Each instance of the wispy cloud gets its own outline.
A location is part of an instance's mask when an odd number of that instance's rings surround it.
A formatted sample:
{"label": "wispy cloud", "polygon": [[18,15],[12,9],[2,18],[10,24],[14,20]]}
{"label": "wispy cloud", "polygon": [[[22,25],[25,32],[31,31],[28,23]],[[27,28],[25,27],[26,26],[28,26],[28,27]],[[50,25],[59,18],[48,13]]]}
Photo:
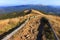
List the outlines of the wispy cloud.
{"label": "wispy cloud", "polygon": [[60,5],[60,0],[0,0],[0,6],[8,5],[12,6],[10,5],[18,5],[31,4],[37,4],[50,5]]}

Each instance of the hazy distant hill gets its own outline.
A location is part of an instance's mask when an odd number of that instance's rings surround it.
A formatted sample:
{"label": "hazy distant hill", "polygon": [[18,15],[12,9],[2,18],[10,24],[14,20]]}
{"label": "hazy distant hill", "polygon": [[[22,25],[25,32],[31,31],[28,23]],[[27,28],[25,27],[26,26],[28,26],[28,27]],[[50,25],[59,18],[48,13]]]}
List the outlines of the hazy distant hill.
{"label": "hazy distant hill", "polygon": [[0,14],[5,13],[18,12],[19,12],[26,9],[33,9],[43,11],[47,13],[60,14],[60,8],[58,7],[49,6],[39,5],[19,5],[21,6],[16,6],[4,7],[0,7]]}

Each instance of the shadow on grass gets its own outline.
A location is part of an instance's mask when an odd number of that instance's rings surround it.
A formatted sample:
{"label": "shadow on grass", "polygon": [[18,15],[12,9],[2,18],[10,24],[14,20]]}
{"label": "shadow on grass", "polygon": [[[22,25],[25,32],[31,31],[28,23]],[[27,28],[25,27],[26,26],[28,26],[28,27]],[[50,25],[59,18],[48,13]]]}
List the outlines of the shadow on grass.
{"label": "shadow on grass", "polygon": [[[46,39],[44,39],[44,40],[48,39],[47,38],[50,40],[59,40],[58,36],[56,34],[52,28],[48,20],[49,19],[47,19],[44,17],[42,17],[40,21],[41,25],[40,23],[38,30],[39,31],[37,37],[37,39],[35,40],[43,40],[43,33],[45,33],[45,37]],[[46,23],[47,25],[45,28]],[[53,36],[52,37],[52,35],[53,35]]]}
{"label": "shadow on grass", "polygon": [[20,23],[15,27],[2,34],[0,36],[0,40],[4,38],[4,37],[12,32],[21,26],[26,20],[25,20],[21,23]]}
{"label": "shadow on grass", "polygon": [[[15,27],[9,30],[7,31],[9,32],[6,32],[0,35],[0,40],[4,38],[4,37],[12,32],[16,29],[20,27],[20,25],[24,23],[26,20],[21,23],[18,23],[20,24]],[[30,14],[32,10],[30,10],[25,14]]]}
{"label": "shadow on grass", "polygon": [[42,17],[40,21],[41,24],[40,24],[38,29],[39,33],[38,32],[37,39],[35,40],[44,40],[42,38],[43,34],[42,34],[44,27],[44,25],[48,23],[48,20],[46,18]]}

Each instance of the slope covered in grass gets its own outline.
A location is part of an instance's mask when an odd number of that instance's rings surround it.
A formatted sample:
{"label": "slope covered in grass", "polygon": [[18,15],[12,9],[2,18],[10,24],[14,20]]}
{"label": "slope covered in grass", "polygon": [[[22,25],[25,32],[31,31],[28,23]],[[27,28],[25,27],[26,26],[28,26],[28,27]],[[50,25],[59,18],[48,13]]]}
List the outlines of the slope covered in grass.
{"label": "slope covered in grass", "polygon": [[[38,33],[39,31],[38,30],[39,26],[41,23],[40,24],[40,19],[43,17],[47,18],[52,26],[52,27],[55,31],[59,38],[60,38],[60,17],[59,16],[49,15],[44,14],[36,10],[32,10],[30,15],[29,13],[27,17],[26,15],[25,18],[30,18],[29,22],[20,30],[9,39],[10,40],[36,40],[37,38]],[[45,39],[44,36],[43,38]],[[50,36],[50,35],[49,34],[49,36]]]}
{"label": "slope covered in grass", "polygon": [[[11,29],[15,27],[20,23],[24,21],[24,20],[29,18],[37,14],[31,14],[27,15],[27,14],[24,16],[20,16],[13,18],[3,19],[5,20],[1,19],[3,20],[0,20],[0,35],[5,32],[6,32]],[[26,14],[28,12],[27,10]],[[24,11],[24,13],[25,13],[25,12]],[[9,17],[9,16],[8,15],[8,17]]]}

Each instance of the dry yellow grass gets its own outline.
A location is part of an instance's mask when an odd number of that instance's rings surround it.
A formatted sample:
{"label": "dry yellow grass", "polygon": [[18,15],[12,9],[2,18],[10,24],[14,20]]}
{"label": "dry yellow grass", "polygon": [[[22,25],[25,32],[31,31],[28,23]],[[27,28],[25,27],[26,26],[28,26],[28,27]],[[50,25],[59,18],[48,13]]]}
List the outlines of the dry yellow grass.
{"label": "dry yellow grass", "polygon": [[25,19],[22,17],[17,17],[19,18],[14,18],[10,19],[0,20],[0,35],[5,32],[11,29],[17,25],[18,23],[23,21]]}
{"label": "dry yellow grass", "polygon": [[[60,37],[60,17],[57,16],[53,16],[53,15],[46,15],[46,14],[41,13],[42,12],[36,11],[36,10],[32,10],[31,14],[29,14],[23,17],[18,17],[18,18],[9,19],[11,23],[10,24],[13,23],[14,24],[15,22],[18,23],[21,20],[27,19],[30,18],[29,22],[20,30],[8,40],[36,40],[37,37],[37,34],[38,34],[38,30],[37,30],[39,26],[40,23],[40,20],[42,17],[46,17],[49,21],[50,22],[53,28],[56,31],[56,34]],[[3,23],[2,23],[3,26]],[[21,19],[21,18],[23,18]],[[15,20],[15,19],[17,19]],[[17,21],[17,20],[19,20]],[[8,24],[8,22],[7,23]]]}
{"label": "dry yellow grass", "polygon": [[46,17],[49,21],[51,24],[53,28],[56,32],[56,33],[60,38],[60,31],[59,33],[60,29],[60,17],[51,15],[47,15],[43,14],[42,13],[35,10],[31,10],[33,11],[31,13],[33,14],[30,14],[29,13],[29,18],[31,15],[36,17],[34,18],[30,18],[30,21],[23,27],[25,28],[23,28],[16,33],[16,34],[12,36],[9,40],[36,40],[38,32],[37,30],[39,26],[40,22],[39,24],[41,18],[44,17]]}
{"label": "dry yellow grass", "polygon": [[[40,18],[36,17],[34,18],[30,18],[30,21],[23,27],[25,28],[23,28],[17,32],[14,36],[13,36],[8,40],[35,40],[36,38],[37,32],[39,31],[37,31],[39,24],[39,20],[41,17]],[[38,20],[38,21],[37,22],[37,20]],[[18,35],[19,35],[19,36],[18,37]],[[25,38],[25,36],[26,36],[26,37]]]}
{"label": "dry yellow grass", "polygon": [[28,14],[30,15],[26,15],[21,17],[12,18],[10,19],[0,20],[0,35],[5,32],[13,28],[14,27],[20,22],[24,21],[24,20],[29,18],[30,17],[35,15],[37,14]]}

